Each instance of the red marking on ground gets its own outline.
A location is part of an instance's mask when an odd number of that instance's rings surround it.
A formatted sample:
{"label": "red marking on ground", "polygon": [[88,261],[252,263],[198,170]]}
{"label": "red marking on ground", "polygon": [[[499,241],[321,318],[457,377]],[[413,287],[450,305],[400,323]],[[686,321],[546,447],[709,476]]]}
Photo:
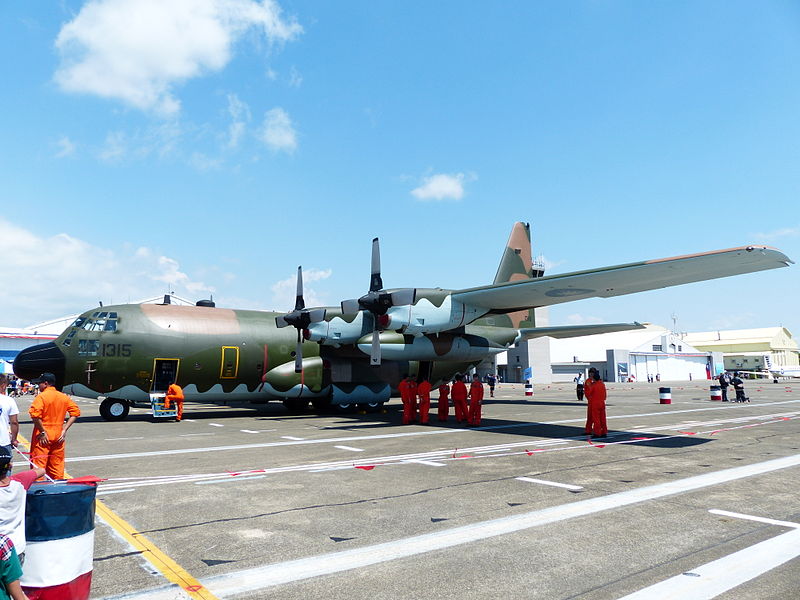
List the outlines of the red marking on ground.
{"label": "red marking on ground", "polygon": [[545,450],[541,449],[537,449],[531,450],[526,449],[525,452],[526,452],[528,456],[530,456],[536,452],[542,452]]}
{"label": "red marking on ground", "polygon": [[101,478],[94,476],[81,476],[83,477],[74,478],[67,480],[67,484],[95,484],[102,481],[107,481],[107,479]]}
{"label": "red marking on ground", "polygon": [[355,468],[365,470],[371,470],[375,468],[375,465],[356,465]]}
{"label": "red marking on ground", "polygon": [[203,585],[192,585],[190,586],[186,586],[184,589],[189,592],[197,592],[203,589]]}
{"label": "red marking on ground", "polygon": [[599,448],[604,448],[605,446],[605,444],[592,444],[594,447]]}
{"label": "red marking on ground", "polygon": [[696,435],[696,432],[681,431],[677,432],[683,434],[688,435]]}
{"label": "red marking on ground", "polygon": [[654,438],[646,437],[633,437],[632,440],[650,440]]}

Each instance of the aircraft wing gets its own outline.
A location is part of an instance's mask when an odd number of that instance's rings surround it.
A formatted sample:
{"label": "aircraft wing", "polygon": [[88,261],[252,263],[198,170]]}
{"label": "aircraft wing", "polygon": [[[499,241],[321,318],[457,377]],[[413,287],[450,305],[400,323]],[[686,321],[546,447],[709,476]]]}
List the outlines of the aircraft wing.
{"label": "aircraft wing", "polygon": [[540,337],[567,338],[630,330],[643,329],[646,327],[637,322],[632,323],[599,324],[527,328],[523,328],[519,330],[523,339],[530,339]]}
{"label": "aircraft wing", "polygon": [[764,245],[743,247],[641,262],[472,288],[452,292],[452,298],[465,304],[497,311],[509,311],[527,308],[546,306],[595,297],[610,297],[651,290],[689,283],[788,266],[794,262],[778,250]]}

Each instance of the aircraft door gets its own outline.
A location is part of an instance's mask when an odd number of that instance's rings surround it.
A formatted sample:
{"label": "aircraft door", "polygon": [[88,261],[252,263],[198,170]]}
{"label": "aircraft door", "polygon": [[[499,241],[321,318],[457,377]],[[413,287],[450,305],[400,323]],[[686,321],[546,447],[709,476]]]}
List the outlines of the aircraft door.
{"label": "aircraft door", "polygon": [[154,359],[154,367],[152,380],[151,391],[155,393],[162,392],[166,392],[169,386],[177,377],[179,365],[179,359]]}
{"label": "aircraft door", "polygon": [[239,348],[234,346],[223,346],[222,349],[220,371],[220,379],[235,379],[238,373],[239,359]]}

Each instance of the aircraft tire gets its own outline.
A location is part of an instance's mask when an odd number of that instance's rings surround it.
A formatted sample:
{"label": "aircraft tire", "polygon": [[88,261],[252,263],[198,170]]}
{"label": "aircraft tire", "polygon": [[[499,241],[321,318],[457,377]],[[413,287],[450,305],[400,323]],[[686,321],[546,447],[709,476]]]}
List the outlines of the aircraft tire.
{"label": "aircraft tire", "polygon": [[316,411],[323,411],[329,409],[331,406],[330,400],[326,398],[318,398],[311,401],[312,405]]}
{"label": "aircraft tire", "polygon": [[283,404],[288,411],[294,413],[299,413],[304,411],[307,409],[309,402],[307,399],[295,398],[288,398],[283,400]]}
{"label": "aircraft tire", "polygon": [[113,398],[107,398],[100,404],[99,411],[102,418],[107,421],[119,421],[123,420],[128,416],[130,408],[130,404],[124,400]]}
{"label": "aircraft tire", "polygon": [[352,403],[341,403],[335,405],[336,410],[341,413],[351,413],[356,409],[356,404]]}
{"label": "aircraft tire", "polygon": [[383,405],[383,402],[370,402],[366,403],[358,403],[358,409],[365,412],[376,412],[380,411]]}

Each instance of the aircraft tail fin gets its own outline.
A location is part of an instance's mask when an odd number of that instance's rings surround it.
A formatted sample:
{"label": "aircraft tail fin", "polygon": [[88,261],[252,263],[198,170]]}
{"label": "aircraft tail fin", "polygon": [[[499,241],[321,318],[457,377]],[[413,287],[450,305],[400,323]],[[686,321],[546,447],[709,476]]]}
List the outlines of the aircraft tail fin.
{"label": "aircraft tail fin", "polygon": [[[535,265],[532,259],[530,223],[516,222],[513,226],[493,282],[494,285],[540,277],[544,274],[544,269],[539,260]],[[478,325],[483,324],[511,327],[516,329],[535,326],[534,309],[533,308],[477,320],[474,324]]]}

